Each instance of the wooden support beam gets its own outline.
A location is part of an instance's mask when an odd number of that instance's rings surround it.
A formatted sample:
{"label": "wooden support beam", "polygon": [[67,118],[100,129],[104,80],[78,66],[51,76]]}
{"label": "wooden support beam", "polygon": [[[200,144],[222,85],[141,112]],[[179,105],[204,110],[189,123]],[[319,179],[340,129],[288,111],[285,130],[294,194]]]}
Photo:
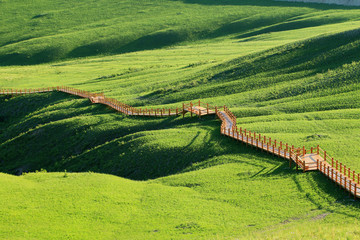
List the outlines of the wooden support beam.
{"label": "wooden support beam", "polygon": [[354,187],[354,198],[356,201],[357,195],[357,185],[355,182]]}
{"label": "wooden support beam", "polygon": [[298,172],[298,155],[296,155],[296,169]]}
{"label": "wooden support beam", "polygon": [[190,102],[190,108],[191,118],[193,115],[193,111],[192,107],[192,105],[193,107],[192,102]]}
{"label": "wooden support beam", "polygon": [[303,172],[307,171],[306,170],[305,160],[303,160]]}

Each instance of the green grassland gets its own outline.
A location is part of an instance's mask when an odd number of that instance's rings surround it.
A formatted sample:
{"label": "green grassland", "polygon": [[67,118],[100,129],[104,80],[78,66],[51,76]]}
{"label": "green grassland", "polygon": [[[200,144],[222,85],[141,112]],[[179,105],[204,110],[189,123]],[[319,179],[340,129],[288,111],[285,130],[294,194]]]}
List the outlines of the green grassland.
{"label": "green grassland", "polygon": [[[239,126],[297,146],[319,146],[352,169],[360,172],[359,142],[360,138],[360,9],[340,6],[280,2],[268,0],[180,1],[161,0],[119,1],[106,0],[96,1],[16,1],[1,0],[0,5],[0,88],[25,88],[64,85],[105,94],[135,107],[181,107],[182,102],[201,100],[219,106],[226,105],[236,114]],[[186,117],[154,118],[127,117],[102,105],[92,105],[88,100],[57,92],[0,98],[0,238],[5,239],[302,239],[358,239],[360,204],[318,172],[299,173],[283,160],[248,147],[220,135],[220,122],[212,116],[197,118]]]}

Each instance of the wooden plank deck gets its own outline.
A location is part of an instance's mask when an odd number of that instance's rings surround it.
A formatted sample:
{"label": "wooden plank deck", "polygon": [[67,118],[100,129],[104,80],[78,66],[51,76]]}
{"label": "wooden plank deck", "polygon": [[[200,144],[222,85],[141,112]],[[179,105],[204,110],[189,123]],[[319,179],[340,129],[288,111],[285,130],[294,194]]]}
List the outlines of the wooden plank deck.
{"label": "wooden plank deck", "polygon": [[186,112],[191,112],[199,116],[209,115],[213,115],[217,113],[213,110],[211,110],[201,106],[192,106],[192,108],[189,107],[184,109]]}
{"label": "wooden plank deck", "polygon": [[317,160],[318,161],[324,162],[324,159],[319,155],[315,153],[310,153],[312,154],[307,154],[301,157],[301,160],[305,162],[306,166],[308,166],[308,169],[305,171],[318,170],[317,164]]}

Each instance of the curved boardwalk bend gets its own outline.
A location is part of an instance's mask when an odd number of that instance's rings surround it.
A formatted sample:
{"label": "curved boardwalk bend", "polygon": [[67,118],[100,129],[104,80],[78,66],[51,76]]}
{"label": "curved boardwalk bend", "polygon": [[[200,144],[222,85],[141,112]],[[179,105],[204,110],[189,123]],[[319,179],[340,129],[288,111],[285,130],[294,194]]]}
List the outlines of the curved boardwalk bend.
{"label": "curved boardwalk bend", "polygon": [[112,98],[107,98],[103,93],[93,93],[68,87],[60,86],[55,87],[34,89],[25,89],[21,90],[13,89],[0,90],[0,95],[13,95],[39,93],[55,91],[63,92],[81,97],[88,98],[93,103],[101,103],[127,115],[138,116],[165,117],[171,116],[184,115],[189,112],[191,116],[195,115],[200,117],[204,115],[216,115],[221,121],[221,134],[229,137],[241,142],[289,161],[289,166],[295,164],[297,170],[301,168],[304,172],[307,171],[318,170],[333,181],[342,187],[356,198],[360,198],[360,174],[353,171],[338,161],[331,157],[323,150],[318,145],[309,149],[304,148],[296,148],[292,145],[278,141],[248,130],[241,127],[237,127],[236,122],[236,118],[232,112],[225,106],[221,107],[212,106],[206,103],[199,101],[195,103],[183,103],[181,108],[171,109],[159,109],[135,108],[120,102]]}

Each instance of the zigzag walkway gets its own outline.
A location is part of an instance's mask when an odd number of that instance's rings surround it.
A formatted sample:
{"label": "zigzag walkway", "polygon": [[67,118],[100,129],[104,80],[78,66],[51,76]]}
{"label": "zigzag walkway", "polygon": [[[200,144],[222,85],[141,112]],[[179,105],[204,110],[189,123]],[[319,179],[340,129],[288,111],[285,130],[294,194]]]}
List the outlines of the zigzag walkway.
{"label": "zigzag walkway", "polygon": [[274,140],[247,130],[247,129],[238,128],[236,124],[236,118],[232,112],[225,106],[220,108],[203,103],[199,101],[194,104],[191,102],[187,104],[183,103],[182,108],[170,109],[159,109],[135,108],[120,102],[112,98],[108,98],[102,93],[93,93],[68,87],[58,86],[57,87],[19,90],[15,89],[0,90],[0,95],[9,95],[28,94],[55,91],[63,92],[81,97],[88,98],[93,103],[101,103],[127,115],[136,116],[166,117],[171,116],[184,115],[189,112],[193,117],[193,114],[200,117],[204,115],[216,115],[222,121],[221,126],[221,134],[229,137],[246,144],[285,159],[289,161],[289,165],[295,164],[297,171],[300,167],[303,171],[318,170],[351,194],[356,198],[360,198],[360,175],[328,155],[328,154],[318,146],[307,149],[304,147],[300,148],[296,148],[280,141]]}

